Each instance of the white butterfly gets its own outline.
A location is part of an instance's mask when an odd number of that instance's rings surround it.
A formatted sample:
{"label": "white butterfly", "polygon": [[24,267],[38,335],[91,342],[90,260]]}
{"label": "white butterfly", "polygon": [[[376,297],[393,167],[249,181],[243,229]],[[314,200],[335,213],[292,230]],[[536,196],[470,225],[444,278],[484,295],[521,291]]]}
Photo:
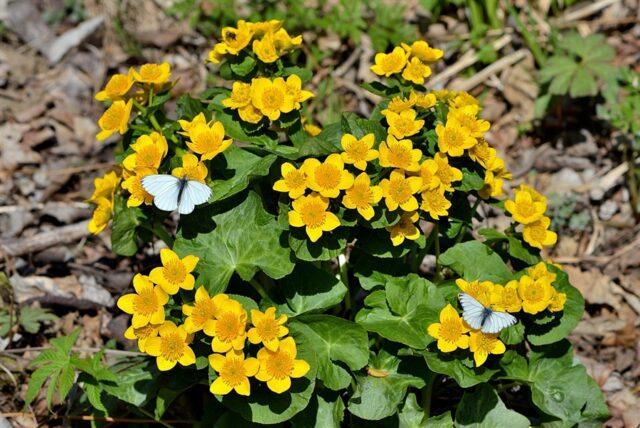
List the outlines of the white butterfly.
{"label": "white butterfly", "polygon": [[508,327],[515,324],[517,320],[515,317],[505,312],[498,312],[486,307],[473,297],[465,293],[460,293],[459,297],[463,310],[463,318],[473,329],[480,330],[485,333],[495,334]]}
{"label": "white butterfly", "polygon": [[161,174],[149,175],[142,178],[142,185],[145,190],[154,197],[154,203],[157,208],[166,211],[173,211],[177,209],[180,214],[189,214],[194,210],[195,206],[205,203],[210,197],[212,193],[211,189],[207,185],[195,180],[189,180],[185,177],[179,178],[171,175]]}

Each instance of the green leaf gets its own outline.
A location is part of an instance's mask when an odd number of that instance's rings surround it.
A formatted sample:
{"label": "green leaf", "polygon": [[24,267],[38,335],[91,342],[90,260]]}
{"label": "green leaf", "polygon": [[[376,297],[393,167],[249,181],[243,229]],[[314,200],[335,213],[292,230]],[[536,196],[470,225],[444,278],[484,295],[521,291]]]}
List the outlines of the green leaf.
{"label": "green leaf", "polygon": [[513,275],[507,266],[502,260],[499,255],[492,251],[489,247],[482,243],[477,241],[469,241],[455,245],[440,255],[439,262],[444,266],[448,266],[467,281],[480,280],[492,281],[496,283],[503,284],[512,279]]}
{"label": "green leaf", "polygon": [[379,143],[386,139],[386,130],[379,121],[370,120],[359,117],[356,113],[350,112],[346,112],[342,114],[341,122],[341,126],[343,134],[349,133],[360,139],[370,133],[374,134],[375,140],[374,147],[378,147]]}
{"label": "green leaf", "polygon": [[520,343],[524,340],[525,329],[523,324],[519,321],[518,323],[509,327],[505,329],[500,332],[500,338],[502,342],[506,345],[514,345]]}
{"label": "green leaf", "polygon": [[343,400],[338,394],[331,391],[320,389],[314,395],[306,409],[294,416],[291,422],[292,426],[299,428],[339,428],[344,418],[345,406]]}
{"label": "green leaf", "polygon": [[450,412],[448,411],[436,416],[430,417],[425,423],[424,428],[454,428],[454,423]]}
{"label": "green leaf", "polygon": [[277,306],[279,312],[284,313],[290,316],[297,316],[308,312],[319,311],[323,311],[341,303],[347,291],[347,287],[340,280],[323,269],[318,268],[310,263],[298,262],[296,266],[291,274],[283,278],[279,281],[280,289],[284,297],[286,302]]}
{"label": "green leaf", "polygon": [[137,235],[137,228],[145,218],[144,214],[139,207],[126,207],[126,198],[121,196],[116,196],[115,201],[115,211],[113,221],[111,238],[112,250],[117,254],[123,256],[131,256],[135,254],[138,248]]}
{"label": "green leaf", "polygon": [[484,178],[480,176],[480,174],[467,168],[462,168],[463,177],[460,183],[455,188],[460,191],[465,192],[478,191],[484,187]]}
{"label": "green leaf", "polygon": [[537,254],[534,253],[538,251],[534,249],[533,250],[528,248],[524,246],[521,240],[512,236],[507,237],[509,248],[508,252],[510,256],[523,261],[529,265],[534,265],[541,261],[541,257]]}
{"label": "green leaf", "polygon": [[230,67],[233,72],[237,75],[243,77],[247,75],[252,72],[257,62],[254,57],[250,55],[246,55],[241,61],[230,62]]}
{"label": "green leaf", "polygon": [[317,360],[318,368],[317,377],[322,380],[325,386],[330,389],[337,390],[347,388],[351,382],[352,378],[350,373],[345,366],[352,371],[360,369],[367,364],[369,354],[368,339],[366,331],[356,323],[340,318],[328,315],[307,315],[297,318],[289,324],[291,331],[304,335],[312,346]]}
{"label": "green leaf", "polygon": [[548,82],[560,76],[569,76],[569,79],[578,67],[577,63],[572,58],[565,56],[553,56],[547,60],[544,66],[540,72],[540,76],[541,82]]}
{"label": "green leaf", "polygon": [[238,413],[248,421],[263,424],[276,424],[289,419],[306,408],[310,400],[314,390],[317,365],[312,345],[304,335],[296,333],[291,334],[297,345],[297,359],[302,359],[308,362],[311,368],[305,377],[293,379],[291,389],[281,394],[276,394],[269,390],[264,383],[253,384],[250,397],[239,396],[236,394],[230,394],[222,397],[216,396],[226,407]]}
{"label": "green leaf", "polygon": [[574,329],[582,317],[584,310],[584,299],[578,290],[569,283],[568,276],[565,272],[552,265],[548,265],[548,268],[557,274],[556,280],[553,284],[557,291],[566,293],[567,300],[563,311],[553,313],[547,312],[543,315],[539,314],[535,316],[522,318],[526,328],[527,340],[532,344],[537,346],[550,344],[561,340],[568,336],[570,332]]}
{"label": "green leaf", "polygon": [[289,246],[295,253],[296,258],[307,261],[322,261],[332,259],[344,253],[347,244],[348,228],[340,227],[331,232],[324,233],[319,240],[314,243],[307,236],[303,228],[293,228],[289,234]]}
{"label": "green leaf", "polygon": [[42,323],[49,321],[54,321],[59,318],[49,311],[50,310],[34,307],[25,306],[20,309],[19,316],[19,322],[26,332],[33,334],[37,333]]}
{"label": "green leaf", "polygon": [[278,75],[286,76],[287,77],[294,74],[301,78],[302,83],[306,83],[311,80],[312,76],[312,71],[308,69],[295,66],[291,66],[289,67],[285,67]]}
{"label": "green leaf", "polygon": [[252,180],[268,175],[271,166],[277,157],[274,155],[258,156],[240,148],[231,145],[220,157],[215,158],[212,162],[212,169],[216,175],[221,175],[226,178],[214,180],[211,184],[213,195],[209,202],[213,202],[225,199],[242,191],[248,187]]}
{"label": "green leaf", "polygon": [[294,144],[299,150],[299,157],[316,156],[322,156],[342,151],[340,143],[342,132],[340,123],[334,123],[325,126],[322,130],[321,133],[314,137],[309,136],[306,132],[301,132],[300,135],[302,137],[299,141],[292,140]]}
{"label": "green leaf", "polygon": [[423,420],[425,415],[423,409],[418,405],[415,394],[411,393],[406,396],[404,405],[401,412],[398,413],[399,421],[398,428],[420,428],[424,426]]}
{"label": "green leaf", "polygon": [[199,275],[198,279],[212,295],[224,291],[234,271],[245,281],[251,280],[257,271],[261,270],[271,278],[278,279],[288,275],[294,267],[289,249],[281,244],[282,232],[274,216],[265,211],[260,198],[255,192],[249,192],[244,201],[229,211],[216,214],[214,204],[200,210],[197,217],[192,215],[186,220],[189,224],[181,224],[173,249],[182,257],[190,254],[198,256],[200,260],[196,269]]}
{"label": "green leaf", "polygon": [[529,420],[524,416],[507,408],[502,401],[495,390],[489,385],[485,384],[479,386],[476,391],[470,392],[465,392],[456,412],[455,419],[456,427],[472,427],[476,428],[487,427],[508,426],[511,428],[528,428],[530,424]]}
{"label": "green leaf", "polygon": [[406,240],[401,244],[397,246],[392,246],[389,232],[382,229],[375,229],[359,237],[356,242],[355,247],[372,256],[383,258],[400,258],[407,254],[413,249],[417,247],[424,248],[427,239],[422,234],[416,241]]}
{"label": "green leaf", "polygon": [[452,378],[463,388],[468,388],[487,381],[493,377],[498,371],[497,369],[491,369],[484,365],[480,367],[474,367],[473,359],[471,359],[466,352],[464,357],[457,354],[448,354],[435,350],[434,352],[426,351],[423,354],[428,366],[431,371],[438,373],[443,374]]}
{"label": "green leaf", "polygon": [[353,273],[359,280],[361,287],[366,290],[371,290],[376,287],[381,286],[385,286],[387,282],[396,277],[402,277],[410,273],[409,267],[403,260],[391,259],[384,259],[362,254],[355,262],[352,266]]}
{"label": "green leaf", "polygon": [[368,420],[379,420],[395,414],[409,387],[422,388],[425,383],[422,378],[414,375],[415,370],[413,358],[400,358],[390,354],[382,349],[379,354],[371,361],[370,366],[379,373],[384,373],[383,377],[375,377],[370,375],[362,374],[356,376],[356,386],[348,404],[349,411],[357,417]]}
{"label": "green leaf", "polygon": [[[413,273],[401,278],[392,278],[387,282],[385,290],[380,292],[385,294],[384,306],[365,307],[356,314],[356,322],[369,331],[374,332],[387,339],[396,342],[418,349],[423,349],[434,340],[426,333],[427,325],[437,321],[440,309],[446,304],[443,296],[435,285]],[[372,300],[367,300],[364,304],[371,304]]]}
{"label": "green leaf", "polygon": [[569,91],[569,94],[574,98],[590,96],[595,96],[598,92],[598,85],[594,76],[584,67],[584,66],[580,66],[574,73]]}
{"label": "green leaf", "polygon": [[199,99],[191,97],[189,94],[184,94],[179,97],[176,103],[177,113],[179,118],[191,120],[200,113],[205,111],[204,105]]}

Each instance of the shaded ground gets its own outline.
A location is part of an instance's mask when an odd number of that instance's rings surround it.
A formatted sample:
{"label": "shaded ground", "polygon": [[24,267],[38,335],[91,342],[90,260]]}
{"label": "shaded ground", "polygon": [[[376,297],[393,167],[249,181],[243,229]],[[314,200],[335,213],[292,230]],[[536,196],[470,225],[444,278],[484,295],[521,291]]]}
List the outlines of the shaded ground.
{"label": "shaded ground", "polygon": [[[35,402],[31,413],[21,414],[25,385],[24,368],[36,353],[21,348],[43,346],[50,337],[71,332],[76,325],[84,326],[78,347],[89,350],[112,340],[121,342],[127,319],[114,308],[115,299],[128,287],[133,274],[148,263],[149,253],[132,259],[114,257],[107,234],[89,238],[85,226],[92,210],[83,201],[92,193],[93,179],[113,166],[114,143],[99,143],[94,139],[102,106],[92,98],[110,74],[147,61],[172,63],[174,76],[181,78],[175,92],[199,92],[212,83],[203,60],[215,40],[163,12],[169,1],[126,2],[87,0],[83,2],[26,1],[10,3],[0,1],[0,258],[0,268],[9,279],[0,278],[4,315],[20,306],[49,308],[58,317],[31,333],[27,327],[1,320],[8,328],[0,342],[0,411],[16,426],[34,426],[34,414],[41,421],[50,418],[43,399]],[[579,357],[605,393],[613,416],[608,427],[636,426],[640,420],[640,340],[640,227],[629,205],[630,193],[625,181],[627,166],[617,145],[615,132],[595,117],[595,100],[585,99],[568,103],[563,110],[549,114],[542,120],[533,120],[534,102],[539,91],[533,57],[513,28],[488,33],[487,44],[502,62],[482,63],[469,41],[469,29],[463,12],[455,9],[432,25],[423,9],[412,2],[405,11],[406,23],[418,23],[429,43],[446,51],[445,60],[430,79],[432,86],[468,90],[484,100],[484,117],[493,123],[487,139],[504,154],[514,175],[513,188],[525,181],[550,196],[559,243],[548,255],[563,265],[587,300],[587,312],[571,338]],[[367,33],[356,44],[331,33],[304,33],[306,46],[317,45],[328,55],[310,62],[315,69],[312,86],[318,95],[310,113],[316,123],[329,123],[344,109],[368,114],[374,103],[357,85],[373,79],[369,67],[374,50]],[[640,56],[640,5],[637,0],[589,2],[563,13],[556,24],[586,34],[602,31],[617,52],[616,63],[638,67]],[[506,218],[492,217],[486,225],[505,225]],[[545,26],[541,20],[539,30],[544,36]]]}

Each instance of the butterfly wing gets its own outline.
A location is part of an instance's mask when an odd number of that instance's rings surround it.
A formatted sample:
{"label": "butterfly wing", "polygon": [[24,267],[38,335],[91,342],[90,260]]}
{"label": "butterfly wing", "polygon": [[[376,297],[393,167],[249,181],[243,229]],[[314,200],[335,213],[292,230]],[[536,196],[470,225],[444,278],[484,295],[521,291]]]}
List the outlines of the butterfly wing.
{"label": "butterfly wing", "polygon": [[465,293],[459,293],[459,299],[463,309],[463,319],[474,329],[478,329],[482,328],[483,320],[483,316],[485,309],[485,307],[473,297]]}
{"label": "butterfly wing", "polygon": [[510,326],[515,324],[517,320],[514,316],[505,312],[491,312],[487,320],[482,328],[482,332],[492,334],[498,333],[502,330]]}
{"label": "butterfly wing", "polygon": [[142,185],[145,190],[154,197],[154,205],[158,208],[165,211],[174,211],[178,206],[178,197],[180,190],[180,179],[171,175],[160,174],[145,176],[142,180]]}
{"label": "butterfly wing", "polygon": [[178,208],[179,214],[189,214],[194,210],[195,206],[207,202],[212,193],[210,187],[200,182],[193,180],[189,180],[185,185]]}

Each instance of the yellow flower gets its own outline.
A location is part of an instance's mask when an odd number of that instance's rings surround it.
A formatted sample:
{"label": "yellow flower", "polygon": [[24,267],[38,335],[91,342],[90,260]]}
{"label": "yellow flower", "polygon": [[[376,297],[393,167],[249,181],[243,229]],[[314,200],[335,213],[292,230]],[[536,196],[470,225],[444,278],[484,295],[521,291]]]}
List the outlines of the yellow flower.
{"label": "yellow flower", "polygon": [[476,367],[479,367],[485,363],[489,355],[492,354],[496,355],[503,354],[506,350],[504,343],[499,340],[497,334],[489,334],[478,331],[473,331],[470,333],[469,348],[473,354]]}
{"label": "yellow flower", "polygon": [[492,290],[492,295],[491,299],[492,303],[492,309],[498,311],[514,313],[519,312],[522,307],[522,303],[518,293],[518,280],[511,280],[504,287],[500,285],[495,284]]}
{"label": "yellow flower", "polygon": [[449,105],[454,108],[459,108],[470,105],[474,105],[479,107],[479,101],[474,97],[465,91],[461,91],[456,93],[450,93],[454,96],[449,100]]}
{"label": "yellow flower", "polygon": [[182,156],[182,166],[174,168],[172,171],[172,175],[179,178],[185,177],[190,180],[195,180],[204,183],[208,174],[208,170],[204,163],[199,161],[195,155],[188,153]]}
{"label": "yellow flower", "polygon": [[486,169],[493,161],[496,157],[497,153],[495,149],[489,146],[489,145],[484,138],[479,138],[478,143],[469,149],[468,154],[473,161],[478,163]]}
{"label": "yellow flower", "polygon": [[207,60],[212,63],[217,64],[222,60],[224,56],[228,51],[227,45],[222,42],[215,44],[212,50],[209,51]]}
{"label": "yellow flower", "polygon": [[238,109],[238,113],[241,119],[242,120],[249,123],[256,124],[264,117],[261,111],[256,108],[251,104],[246,106]]}
{"label": "yellow flower", "polygon": [[193,365],[196,359],[193,351],[189,346],[191,339],[189,335],[184,328],[184,326],[176,326],[172,321],[166,321],[159,329],[159,337],[148,338],[145,345],[147,354],[157,357],[156,361],[159,371],[167,371],[173,368],[178,363],[183,366]]}
{"label": "yellow flower", "polygon": [[187,316],[184,322],[184,328],[189,333],[194,333],[205,328],[204,326],[211,327],[211,323],[214,319],[218,311],[218,309],[215,303],[215,299],[210,296],[204,286],[200,286],[196,291],[194,305],[184,304],[182,306],[182,313]]}
{"label": "yellow flower", "polygon": [[350,188],[353,184],[354,179],[352,174],[345,170],[343,161],[341,155],[335,153],[328,156],[322,164],[318,159],[309,158],[304,161],[302,168],[306,174],[308,187],[317,192],[322,196],[328,198],[338,198],[340,191]]}
{"label": "yellow flower", "polygon": [[107,199],[103,197],[99,197],[93,202],[96,206],[93,212],[92,217],[88,224],[88,231],[92,234],[96,235],[100,233],[105,229],[112,217],[113,213],[113,205],[112,201]]}
{"label": "yellow flower", "polygon": [[543,249],[543,247],[552,246],[557,242],[557,235],[555,232],[548,230],[551,222],[549,217],[544,216],[532,223],[527,224],[524,226],[523,235],[525,242],[534,247],[539,249]]}
{"label": "yellow flower", "polygon": [[280,28],[274,32],[274,41],[278,54],[281,55],[285,52],[294,48],[302,44],[302,36],[300,35],[293,37],[292,38],[284,28]]}
{"label": "yellow flower", "polygon": [[545,204],[546,206],[547,198],[538,192],[533,188],[525,184],[521,184],[519,188],[515,191],[517,192],[521,192],[529,194],[534,202],[541,202]]}
{"label": "yellow flower", "polygon": [[446,353],[455,351],[457,349],[467,349],[469,346],[469,336],[465,333],[469,333],[469,328],[450,303],[440,311],[439,317],[439,323],[430,324],[427,329],[428,334],[437,340],[437,346],[439,350]]}
{"label": "yellow flower", "polygon": [[238,109],[246,106],[251,103],[251,84],[238,81],[233,83],[231,92],[230,96],[222,101],[223,106],[233,109]]}
{"label": "yellow flower", "polygon": [[238,301],[231,299],[226,294],[218,294],[213,299],[213,303],[217,309],[215,319],[206,323],[203,329],[205,334],[213,337],[212,344],[212,348],[214,352],[226,352],[232,349],[237,350],[243,350],[246,337],[246,327],[247,315],[245,309]]}
{"label": "yellow flower", "polygon": [[438,137],[438,146],[440,151],[452,157],[458,157],[464,155],[464,150],[473,147],[476,143],[476,139],[472,137],[466,129],[455,124],[447,122],[446,127],[441,124],[437,124],[435,130]]}
{"label": "yellow flower", "polygon": [[409,98],[404,98],[397,96],[392,99],[389,103],[386,109],[382,110],[382,115],[386,115],[390,112],[400,113],[404,111],[412,108],[418,101],[418,97],[416,93],[412,91]]}
{"label": "yellow flower", "polygon": [[238,28],[228,27],[224,27],[221,32],[222,40],[226,47],[226,53],[236,55],[249,44],[253,36],[252,26],[243,20],[238,20]]}
{"label": "yellow flower", "polygon": [[490,129],[490,124],[487,120],[478,119],[477,116],[479,109],[478,105],[468,105],[458,108],[451,108],[448,113],[447,118],[447,124],[457,125],[465,129],[472,137],[480,138]]}
{"label": "yellow flower", "polygon": [[274,33],[279,30],[282,26],[282,21],[273,19],[271,20],[252,23],[248,23],[250,28],[253,32],[255,36],[260,37],[268,33]]}
{"label": "yellow flower", "polygon": [[377,53],[374,59],[375,65],[371,66],[371,71],[378,75],[388,77],[396,73],[400,73],[404,67],[407,61],[407,55],[403,49],[399,47],[395,47],[392,52],[387,54],[383,53]]}
{"label": "yellow flower", "polygon": [[127,74],[116,74],[111,76],[104,89],[95,95],[95,99],[99,101],[114,101],[121,100],[129,91],[134,82],[131,71]]}
{"label": "yellow flower", "polygon": [[205,114],[201,112],[190,121],[186,120],[178,120],[178,124],[179,123],[183,131],[180,131],[179,134],[187,136],[190,136],[190,132],[195,129],[197,125],[207,125]]}
{"label": "yellow flower", "polygon": [[176,294],[180,288],[187,290],[193,290],[195,282],[194,276],[191,273],[195,268],[199,260],[197,256],[187,255],[181,260],[176,253],[169,249],[163,248],[160,252],[161,261],[163,266],[152,269],[149,276],[152,281],[163,289],[167,294],[172,295]]}
{"label": "yellow flower", "polygon": [[547,309],[552,312],[557,312],[562,311],[566,303],[567,297],[566,293],[559,292],[554,289],[553,291],[553,295],[548,304]]}
{"label": "yellow flower", "polygon": [[414,57],[409,61],[408,61],[403,71],[402,76],[404,79],[412,82],[419,85],[423,85],[425,81],[425,78],[429,77],[432,73],[431,68],[416,57]]}
{"label": "yellow flower", "polygon": [[494,284],[489,281],[483,281],[481,282],[477,280],[468,282],[461,278],[456,280],[456,285],[465,293],[476,299],[479,302],[486,307],[490,307],[492,299],[491,298],[491,294],[493,290]]}
{"label": "yellow flower", "polygon": [[522,308],[526,313],[535,314],[545,310],[549,304],[553,295],[554,289],[546,279],[540,279],[534,280],[526,275],[519,278],[518,289],[518,294],[522,301]]}
{"label": "yellow flower", "polygon": [[131,144],[134,153],[126,157],[123,162],[123,166],[128,170],[141,175],[147,175],[156,173],[168,151],[168,145],[165,137],[161,134],[153,131],[151,134],[138,137],[135,143]]}
{"label": "yellow flower", "polygon": [[401,170],[395,170],[391,172],[389,179],[383,179],[380,183],[385,200],[385,204],[390,211],[394,211],[399,207],[405,211],[414,211],[418,209],[418,202],[414,195],[419,192],[422,185],[422,181],[420,177],[405,177],[405,173]]}
{"label": "yellow flower", "polygon": [[543,262],[540,262],[535,265],[527,269],[527,275],[531,277],[534,280],[543,279],[551,285],[556,279],[556,274],[548,270],[547,263]]}
{"label": "yellow flower", "polygon": [[110,171],[112,172],[107,173],[102,177],[94,178],[94,191],[92,195],[88,201],[94,203],[101,198],[105,198],[110,201],[113,200],[114,195],[118,185],[120,178],[114,171]]}
{"label": "yellow flower", "polygon": [[293,201],[292,205],[293,209],[288,212],[288,220],[290,225],[294,227],[305,227],[306,233],[312,242],[316,242],[321,237],[323,232],[331,231],[335,229],[340,225],[340,221],[336,215],[327,211],[329,204],[328,199],[314,192],[309,195],[301,197]]}
{"label": "yellow flower", "polygon": [[347,209],[356,209],[361,216],[367,220],[369,220],[375,215],[373,207],[375,205],[381,200],[383,192],[380,186],[371,186],[371,181],[368,175],[364,171],[356,177],[352,186],[346,190],[342,203]]}
{"label": "yellow flower", "polygon": [[417,112],[412,109],[402,111],[401,113],[396,113],[391,111],[387,112],[385,116],[389,127],[389,134],[393,135],[395,138],[400,139],[417,134],[422,128],[425,122],[424,120],[416,120]]}
{"label": "yellow flower", "polygon": [[230,350],[224,356],[220,354],[213,354],[208,357],[210,365],[219,375],[210,386],[210,392],[217,395],[225,395],[233,390],[240,395],[246,396],[250,396],[250,386],[249,377],[255,376],[259,370],[260,364],[256,358],[245,358],[242,351]]}
{"label": "yellow flower", "polygon": [[252,105],[256,108],[264,115],[273,121],[279,118],[281,113],[288,113],[294,109],[294,99],[289,95],[288,88],[283,78],[279,77],[272,81],[267,78],[257,78],[252,80]]}
{"label": "yellow flower", "polygon": [[534,201],[531,196],[531,194],[525,191],[520,191],[516,190],[515,195],[515,200],[509,200],[505,201],[505,209],[511,214],[513,219],[519,223],[527,225],[526,224],[534,223],[542,218],[546,209],[546,202]]}
{"label": "yellow flower", "polygon": [[136,274],[133,279],[133,286],[136,293],[126,294],[119,298],[117,302],[117,306],[126,313],[132,315],[132,324],[133,328],[139,328],[151,324],[162,324],[165,319],[164,305],[168,302],[169,296],[159,287],[154,285],[148,277],[140,274]]}
{"label": "yellow flower", "polygon": [[308,123],[304,124],[304,128],[305,132],[306,132],[313,137],[317,136],[318,135],[322,132],[322,129],[318,126],[314,124]]}
{"label": "yellow flower", "polygon": [[380,143],[379,150],[380,166],[385,167],[397,168],[413,172],[418,171],[420,167],[419,163],[422,157],[422,153],[420,149],[414,149],[411,140],[398,140],[392,135],[388,135],[387,140]]}
{"label": "yellow flower", "polygon": [[486,199],[491,198],[495,198],[500,197],[503,193],[503,184],[504,180],[499,176],[495,175],[493,171],[488,170],[485,172],[484,183],[483,188],[478,191],[480,197]]}
{"label": "yellow flower", "polygon": [[105,111],[98,121],[98,125],[101,130],[96,136],[98,141],[102,141],[106,139],[116,132],[120,133],[122,135],[126,133],[128,129],[128,122],[130,117],[132,106],[132,100],[127,101],[126,103],[122,100],[118,100],[113,102],[111,106]]}
{"label": "yellow flower", "polygon": [[402,48],[410,55],[424,62],[433,62],[438,60],[442,57],[444,53],[442,50],[430,47],[428,43],[421,40],[413,42],[411,46],[404,43],[401,43]]}
{"label": "yellow flower", "polygon": [[434,220],[438,220],[440,216],[448,216],[448,210],[452,204],[446,197],[444,188],[438,187],[431,190],[426,190],[421,193],[422,202],[420,208],[429,214]]}
{"label": "yellow flower", "polygon": [[290,163],[286,162],[281,165],[281,171],[282,179],[275,182],[273,189],[279,192],[288,192],[289,197],[292,199],[296,199],[303,195],[308,186],[307,183],[307,177],[303,168],[297,169]]}
{"label": "yellow flower", "polygon": [[138,174],[129,176],[122,184],[122,188],[128,191],[130,195],[127,201],[127,207],[137,207],[143,204],[148,205],[153,202],[153,196],[146,191],[142,185],[141,180],[146,174]]}
{"label": "yellow flower", "polygon": [[436,153],[433,159],[437,165],[437,170],[436,174],[440,181],[442,186],[445,190],[450,192],[454,190],[452,183],[462,180],[462,172],[458,169],[450,165],[446,154],[442,153]]}
{"label": "yellow flower", "polygon": [[374,133],[370,133],[359,139],[350,134],[344,134],[341,139],[341,146],[344,151],[341,155],[343,162],[349,164],[353,164],[354,167],[362,171],[366,170],[367,163],[377,158],[378,156],[378,151],[372,148],[374,143]]}
{"label": "yellow flower", "polygon": [[406,239],[413,240],[417,240],[420,236],[420,231],[415,223],[419,220],[419,213],[415,212],[406,212],[402,213],[399,221],[394,225],[385,228],[390,233],[390,237],[393,245],[396,246],[401,245]]}
{"label": "yellow flower", "polygon": [[137,340],[137,345],[140,352],[146,352],[146,343],[147,339],[158,336],[160,328],[162,324],[148,324],[142,327],[136,328],[130,325],[124,333],[124,338],[131,340]]}
{"label": "yellow flower", "polygon": [[269,307],[264,313],[254,309],[251,310],[251,320],[253,327],[247,332],[247,337],[250,343],[255,344],[263,344],[268,350],[275,351],[279,348],[280,339],[289,333],[289,329],[282,325],[287,321],[288,317],[285,315],[276,318],[276,307]]}
{"label": "yellow flower", "polygon": [[310,369],[309,364],[303,360],[296,359],[297,353],[296,345],[293,338],[288,337],[281,341],[277,351],[271,351],[266,348],[260,349],[257,354],[257,358],[260,363],[260,368],[255,377],[259,380],[267,383],[267,387],[273,392],[280,393],[287,391],[291,386],[291,378],[299,378],[305,376]]}
{"label": "yellow flower", "polygon": [[437,99],[434,93],[417,93],[417,94],[412,91],[411,95],[415,94],[416,100],[415,105],[420,108],[425,109],[431,108],[437,103]]}
{"label": "yellow flower", "polygon": [[159,85],[163,84],[169,81],[171,75],[170,64],[165,62],[161,64],[153,64],[151,63],[142,65],[139,71],[133,70],[132,71],[133,78],[138,82]]}
{"label": "yellow flower", "polygon": [[420,169],[419,174],[422,180],[422,191],[427,190],[432,190],[439,187],[441,183],[437,175],[438,167],[437,163],[432,159],[427,159],[420,165]]}
{"label": "yellow flower", "polygon": [[253,51],[261,62],[265,63],[272,63],[278,60],[279,56],[280,56],[277,50],[273,33],[270,32],[265,34],[263,38],[259,40],[254,40],[252,45]]}
{"label": "yellow flower", "polygon": [[286,85],[288,92],[289,97],[293,100],[295,109],[299,110],[301,107],[300,103],[305,101],[314,96],[312,92],[306,90],[302,90],[302,82],[299,76],[293,74],[288,77],[286,81]]}
{"label": "yellow flower", "polygon": [[217,121],[210,126],[206,124],[198,124],[189,131],[190,142],[187,142],[187,146],[196,153],[201,155],[201,161],[210,160],[228,148],[232,143],[231,139],[224,139],[225,133],[224,127],[221,122]]}

